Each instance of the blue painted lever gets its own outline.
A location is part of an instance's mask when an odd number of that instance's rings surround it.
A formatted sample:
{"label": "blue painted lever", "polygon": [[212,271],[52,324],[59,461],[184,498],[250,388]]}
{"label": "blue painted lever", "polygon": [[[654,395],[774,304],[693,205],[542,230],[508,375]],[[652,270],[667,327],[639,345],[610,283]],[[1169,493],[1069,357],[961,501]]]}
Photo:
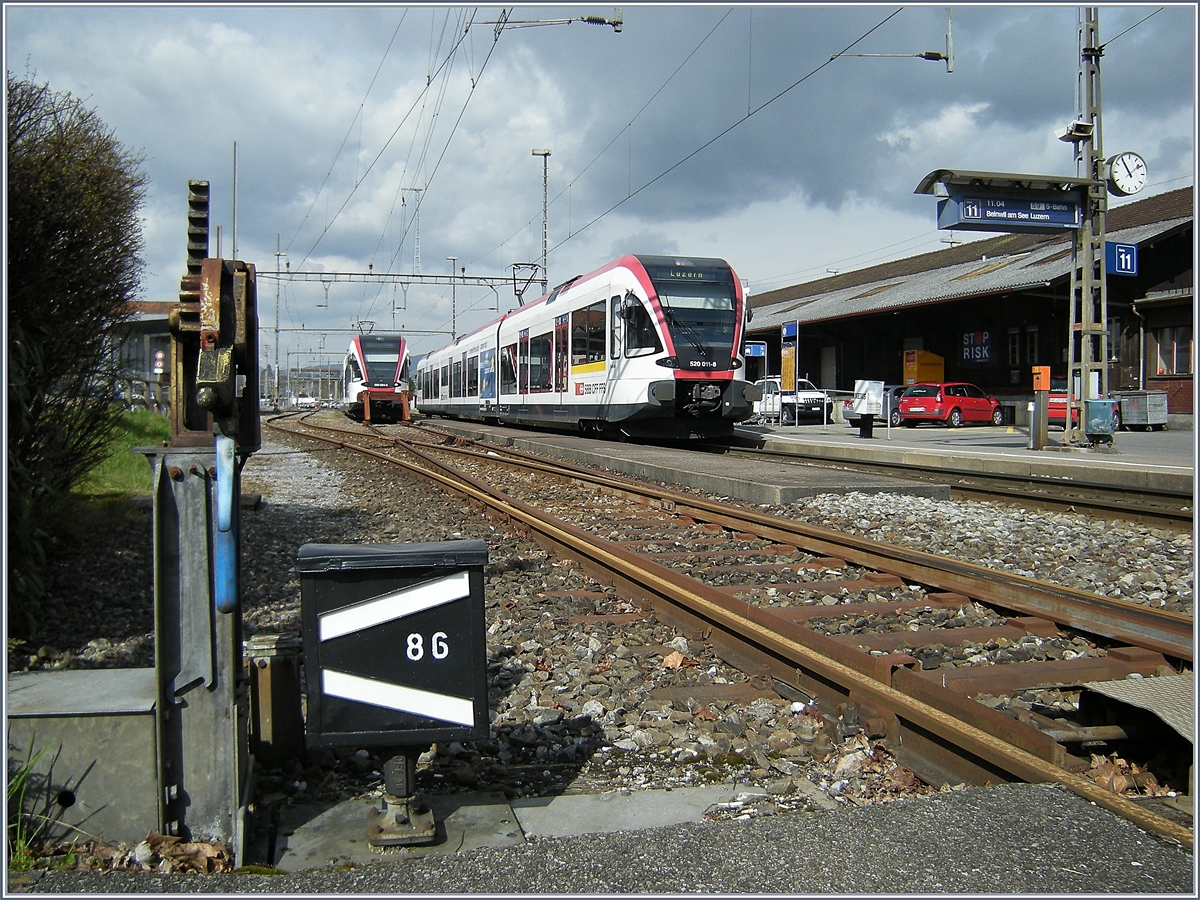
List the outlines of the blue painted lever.
{"label": "blue painted lever", "polygon": [[214,603],[218,612],[229,614],[236,609],[238,600],[238,546],[235,516],[237,499],[235,489],[236,479],[234,439],[218,434],[215,442],[217,475],[215,489],[217,529],[214,550]]}

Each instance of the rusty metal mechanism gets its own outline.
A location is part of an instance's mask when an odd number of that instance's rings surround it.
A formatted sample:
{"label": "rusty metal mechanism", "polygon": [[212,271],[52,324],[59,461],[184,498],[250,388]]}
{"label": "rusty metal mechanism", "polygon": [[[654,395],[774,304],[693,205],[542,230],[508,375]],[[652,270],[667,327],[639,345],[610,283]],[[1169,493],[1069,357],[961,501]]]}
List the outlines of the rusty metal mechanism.
{"label": "rusty metal mechanism", "polygon": [[367,815],[367,832],[369,845],[376,850],[433,843],[436,839],[436,822],[432,811],[427,802],[416,791],[416,765],[420,750],[409,747],[386,761],[383,768],[384,780],[384,794],[382,806],[372,806]]}
{"label": "rusty metal mechanism", "polygon": [[181,280],[179,302],[169,318],[172,341],[171,378],[172,439],[166,447],[149,448],[147,455],[154,473],[155,635],[156,724],[160,795],[158,831],[188,839],[220,840],[232,848],[236,859],[243,859],[253,778],[248,748],[249,684],[244,668],[240,591],[240,468],[260,446],[256,294],[254,265],[208,257],[208,181],[188,181],[187,271]]}
{"label": "rusty metal mechanism", "polygon": [[214,432],[234,439],[241,456],[257,451],[261,444],[258,403],[258,333],[255,268],[253,264],[207,257],[209,186],[208,181],[189,181],[188,244],[187,273],[181,279],[179,305],[169,314],[172,337],[172,446],[210,445]]}

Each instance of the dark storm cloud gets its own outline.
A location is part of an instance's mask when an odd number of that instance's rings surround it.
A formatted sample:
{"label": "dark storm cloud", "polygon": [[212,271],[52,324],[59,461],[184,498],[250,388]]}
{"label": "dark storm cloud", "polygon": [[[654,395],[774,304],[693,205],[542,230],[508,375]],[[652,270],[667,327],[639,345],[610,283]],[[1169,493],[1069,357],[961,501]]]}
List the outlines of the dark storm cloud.
{"label": "dark storm cloud", "polygon": [[[229,253],[232,219],[232,147],[238,142],[238,254],[272,271],[277,234],[292,267],[413,270],[417,195],[399,189],[420,186],[422,271],[448,272],[452,254],[473,273],[496,273],[540,255],[542,166],[530,149],[549,148],[551,280],[592,269],[620,251],[696,253],[696,240],[731,258],[746,277],[774,276],[828,263],[779,257],[806,243],[838,260],[914,237],[914,229],[933,229],[931,202],[911,192],[922,175],[941,167],[1072,173],[1071,148],[1052,138],[1075,115],[1076,8],[1064,5],[954,6],[955,68],[916,58],[829,57],[853,44],[857,53],[914,53],[945,50],[945,6],[625,6],[623,30],[581,23],[494,31],[499,8],[353,6],[32,6],[7,8],[9,67],[85,98],[128,147],[145,150],[151,183],[147,213],[149,295],[163,300],[176,293],[184,257],[186,180],[210,179],[214,217]],[[1187,179],[1193,168],[1194,7],[1170,7],[1117,38],[1158,6],[1101,8],[1102,65],[1106,146],[1145,152],[1155,179]],[[338,286],[324,308],[322,286],[295,284],[283,294],[284,313],[306,323],[391,312],[387,292]],[[411,322],[425,309],[433,329],[452,316],[449,290],[413,287],[406,300]],[[511,18],[546,20],[612,14],[612,6],[516,7]],[[749,208],[770,216],[776,234],[757,234]],[[878,237],[874,246],[861,246],[864,208]],[[813,220],[839,236],[807,234]]]}
{"label": "dark storm cloud", "polygon": [[[589,146],[599,149],[618,138],[574,188],[575,203],[601,212],[651,182],[625,209],[698,218],[757,201],[796,194],[836,210],[849,198],[870,197],[908,207],[910,197],[881,195],[897,178],[882,135],[901,124],[935,116],[950,104],[982,107],[978,128],[1009,126],[1041,136],[1066,124],[1075,114],[1078,55],[1074,7],[963,7],[954,9],[955,70],[947,74],[944,63],[902,58],[841,57],[750,117],[746,115],[817,68],[891,14],[896,8],[735,8],[701,47],[701,40],[727,11],[705,7],[682,15],[673,9],[628,9],[619,53],[546,55],[546,66],[603,89],[578,91],[572,98],[574,119],[588,124]],[[1169,8],[1117,43],[1103,66],[1104,98],[1110,114],[1145,109],[1146,97],[1161,112],[1190,105],[1191,10]],[[945,50],[945,8],[923,7],[905,9],[854,46],[851,53],[910,53]],[[1162,53],[1138,54],[1137,78],[1130,79],[1121,44],[1140,32],[1139,41],[1162,47]],[[1101,38],[1138,21],[1142,11],[1103,9]],[[626,131],[624,127],[693,49],[696,53]],[[924,169],[917,165],[900,180],[914,185],[925,172],[950,161],[930,159]],[[732,130],[681,165],[680,161],[732,126]],[[1013,159],[1012,170],[1026,171],[1025,161]],[[1059,170],[1072,168],[1068,149]]]}

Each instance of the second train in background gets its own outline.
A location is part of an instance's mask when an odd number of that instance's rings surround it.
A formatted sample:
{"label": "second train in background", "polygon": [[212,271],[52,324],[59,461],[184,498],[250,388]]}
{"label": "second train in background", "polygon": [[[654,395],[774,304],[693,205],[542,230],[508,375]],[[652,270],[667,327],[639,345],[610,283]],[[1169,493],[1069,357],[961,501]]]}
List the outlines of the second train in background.
{"label": "second train in background", "polygon": [[408,418],[410,391],[410,360],[407,342],[400,334],[360,334],[352,338],[343,364],[342,379],[342,407],[346,414],[355,420],[380,421],[402,421]]}

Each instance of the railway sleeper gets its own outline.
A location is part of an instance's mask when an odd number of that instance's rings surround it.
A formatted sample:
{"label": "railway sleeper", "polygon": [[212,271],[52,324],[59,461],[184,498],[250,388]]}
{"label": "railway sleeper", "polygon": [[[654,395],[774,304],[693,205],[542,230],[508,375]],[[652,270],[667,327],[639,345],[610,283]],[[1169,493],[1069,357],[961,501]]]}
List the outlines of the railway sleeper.
{"label": "railway sleeper", "polygon": [[829,605],[820,603],[783,607],[772,607],[773,611],[784,618],[797,622],[803,622],[816,618],[868,615],[884,612],[893,612],[897,613],[928,608],[958,608],[965,599],[955,595],[931,595],[922,600],[904,600],[898,601],[883,599],[853,603]]}
{"label": "railway sleeper", "polygon": [[1091,682],[1122,680],[1132,675],[1151,677],[1167,666],[1166,659],[1159,653],[1156,660],[1142,659],[1135,663],[1125,661],[1110,654],[1104,657],[1082,657],[1070,660],[1027,661],[1019,664],[986,666],[971,666],[918,672],[918,677],[931,681],[956,693],[972,697],[982,693],[998,696],[1035,688],[1068,688]]}
{"label": "railway sleeper", "polygon": [[723,560],[743,560],[749,556],[775,557],[795,555],[800,552],[795,546],[775,543],[765,547],[752,550],[702,551],[687,552],[675,551],[661,551],[653,554],[654,558],[665,565],[669,565],[673,561],[690,563],[697,554],[702,552],[706,561],[719,563]]}
{"label": "railway sleeper", "polygon": [[[687,552],[707,552],[708,548],[728,545],[730,539],[721,537],[699,537],[692,533],[673,535],[668,531],[656,539],[630,540],[618,540],[621,546],[637,551],[644,551],[651,548],[678,547],[687,548]],[[754,554],[761,550],[766,551],[772,548],[753,548],[739,552]],[[738,539],[748,542],[760,540],[749,536]]]}
{"label": "railway sleeper", "polygon": [[[755,592],[769,588],[780,594],[817,593],[828,594],[837,594],[843,591],[854,592],[861,590],[877,590],[883,588],[900,588],[904,586],[903,581],[896,576],[881,574],[868,574],[860,579],[846,579],[811,581],[791,583],[775,583],[768,585],[758,585],[752,584],[722,587],[718,589],[738,598],[747,597]],[[837,606],[824,606],[833,615],[841,615]]]}
{"label": "railway sleeper", "polygon": [[722,566],[719,571],[725,575],[775,575],[794,574],[799,570],[812,570],[839,569],[847,567],[845,560],[831,557],[818,557],[811,559],[786,563],[752,564],[743,564]]}
{"label": "railway sleeper", "polygon": [[991,640],[1005,639],[1016,642],[1028,635],[1048,636],[1057,633],[1057,626],[1047,620],[1030,618],[1027,625],[1011,619],[1007,625],[956,628],[950,631],[934,626],[921,626],[916,631],[910,630],[899,632],[873,632],[829,635],[834,639],[867,652],[876,651],[891,653],[902,647],[909,647],[915,650],[921,647],[948,640],[958,643],[981,643]]}

